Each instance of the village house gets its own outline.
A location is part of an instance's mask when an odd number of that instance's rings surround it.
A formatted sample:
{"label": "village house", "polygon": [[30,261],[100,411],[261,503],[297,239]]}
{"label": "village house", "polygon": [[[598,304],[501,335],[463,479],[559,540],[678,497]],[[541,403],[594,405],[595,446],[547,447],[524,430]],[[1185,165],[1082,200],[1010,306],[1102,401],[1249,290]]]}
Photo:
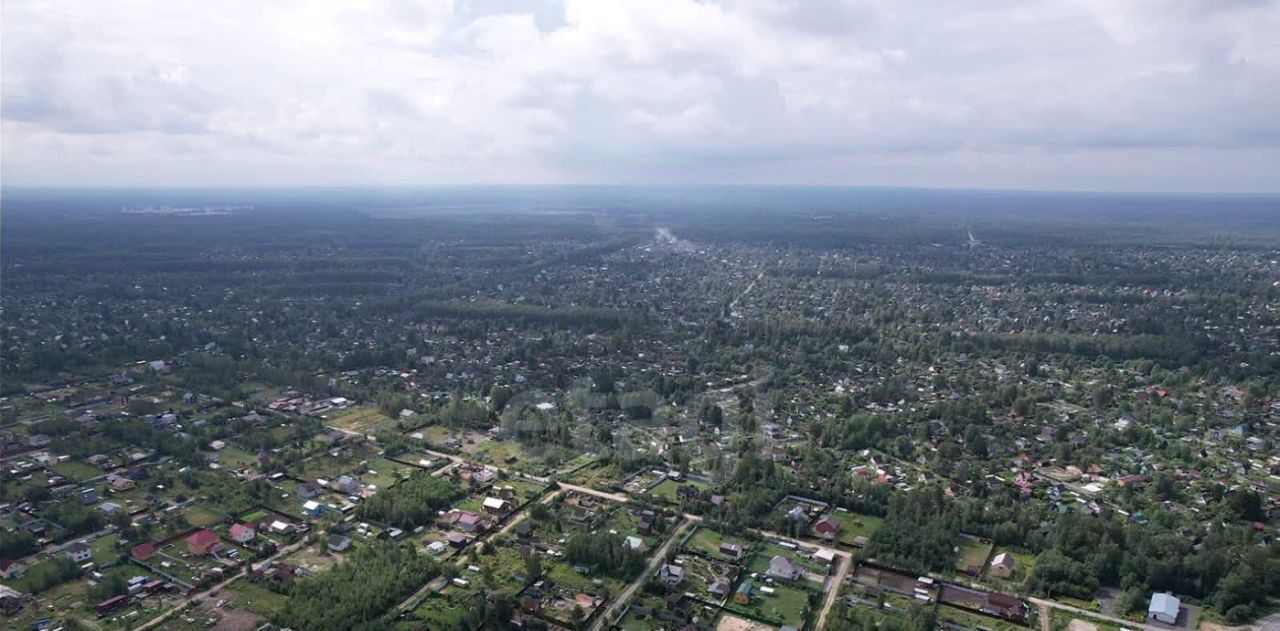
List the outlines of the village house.
{"label": "village house", "polygon": [[742,547],[738,544],[728,543],[721,543],[719,550],[719,554],[723,557],[730,560],[736,561],[742,558],[744,552]]}
{"label": "village house", "polygon": [[1012,555],[1006,552],[1001,552],[994,557],[990,564],[990,574],[995,577],[1006,578],[1012,576],[1016,563]]}
{"label": "village house", "polygon": [[1170,593],[1154,593],[1151,598],[1148,610],[1148,619],[1151,619],[1168,624],[1176,624],[1180,608],[1180,599]]}
{"label": "village house", "polygon": [[813,529],[816,534],[828,540],[833,540],[837,535],[841,525],[829,515],[824,515],[815,522]]}
{"label": "village house", "polygon": [[229,533],[231,539],[237,543],[244,544],[254,539],[256,535],[256,531],[252,526],[238,523],[231,526]]}
{"label": "village house", "polygon": [[775,555],[770,561],[768,575],[772,577],[787,581],[791,581],[801,574],[800,570],[789,558],[779,555]]}
{"label": "village house", "polygon": [[303,511],[307,516],[314,517],[319,517],[323,515],[326,509],[326,505],[314,500],[309,500],[303,504]]}
{"label": "village house", "polygon": [[673,564],[664,564],[659,571],[659,579],[665,584],[670,587],[678,585],[683,581],[684,575],[684,568]]}
{"label": "village house", "polygon": [[89,547],[82,543],[75,543],[65,549],[66,556],[76,563],[82,563],[91,559],[92,553]]}
{"label": "village house", "polygon": [[506,500],[487,496],[482,505],[485,512],[495,515],[503,515],[510,511],[510,504]]}
{"label": "village house", "polygon": [[216,550],[221,544],[219,536],[215,533],[207,529],[201,529],[185,538],[185,542],[189,553],[195,556],[204,556]]}
{"label": "village house", "polygon": [[143,562],[155,555],[158,550],[157,546],[155,544],[148,542],[133,547],[130,552],[130,556],[136,561]]}
{"label": "village house", "polygon": [[19,562],[6,559],[0,559],[0,578],[9,579],[16,579],[22,576],[25,569],[23,565]]}

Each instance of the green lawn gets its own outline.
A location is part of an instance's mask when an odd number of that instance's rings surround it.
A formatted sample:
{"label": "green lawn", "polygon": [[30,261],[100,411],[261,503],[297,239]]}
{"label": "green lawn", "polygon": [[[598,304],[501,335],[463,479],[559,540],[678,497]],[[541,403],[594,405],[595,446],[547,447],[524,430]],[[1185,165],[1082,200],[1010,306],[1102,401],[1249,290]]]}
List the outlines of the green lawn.
{"label": "green lawn", "polygon": [[737,543],[743,547],[744,551],[749,549],[748,542],[729,538],[717,531],[706,528],[699,528],[685,545],[690,550],[699,551],[712,558],[720,558],[719,550],[721,543],[727,541],[731,543]]}
{"label": "green lawn", "polygon": [[63,476],[68,479],[78,482],[91,478],[106,475],[102,469],[77,460],[69,460],[53,464],[50,468],[58,474]]}
{"label": "green lawn", "polygon": [[852,545],[854,540],[857,536],[865,536],[869,539],[883,524],[883,518],[876,516],[840,511],[833,512],[833,517],[841,526],[838,536],[838,542],[848,545]]}
{"label": "green lawn", "polygon": [[243,523],[256,523],[270,516],[270,512],[260,509],[249,512],[243,515],[239,520]]}
{"label": "green lawn", "polygon": [[272,591],[248,579],[239,579],[229,587],[229,591],[235,592],[234,602],[248,610],[268,618],[276,612],[282,609],[285,605],[287,597]]}
{"label": "green lawn", "polygon": [[373,406],[361,406],[344,411],[325,421],[328,426],[348,431],[364,434],[372,434],[383,429],[395,428],[395,421]]}
{"label": "green lawn", "polygon": [[256,467],[258,461],[256,456],[237,446],[233,445],[229,445],[216,452],[220,463],[223,468],[230,469],[240,469]]}
{"label": "green lawn", "polygon": [[510,441],[489,440],[476,446],[476,454],[482,456],[492,464],[512,466],[516,468],[524,468],[533,463],[533,459],[521,444]]}
{"label": "green lawn", "polygon": [[93,540],[89,545],[93,554],[92,560],[98,566],[115,561],[124,552],[114,547],[120,538],[118,534],[114,533]]}
{"label": "green lawn", "polygon": [[962,536],[958,543],[959,550],[957,554],[954,567],[959,571],[964,571],[971,566],[977,566],[980,573],[983,569],[985,564],[994,546],[990,543],[985,543],[973,538]]}
{"label": "green lawn", "polygon": [[376,473],[367,472],[360,477],[363,483],[376,485],[378,490],[385,490],[399,480],[398,473],[402,476],[410,473],[417,468],[394,462],[380,456],[368,459],[368,468]]}
{"label": "green lawn", "polygon": [[199,505],[192,505],[184,510],[184,515],[193,528],[205,528],[221,522],[224,519],[224,515],[213,510]]}
{"label": "green lawn", "polygon": [[681,486],[691,485],[697,488],[701,491],[709,487],[705,484],[700,482],[682,481],[677,481],[667,478],[649,490],[648,494],[652,496],[674,504],[678,502],[676,491]]}
{"label": "green lawn", "polygon": [[755,596],[749,605],[738,605],[731,597],[724,607],[728,611],[737,611],[767,618],[781,625],[790,625],[802,627],[804,619],[804,613],[808,606],[808,592],[802,589],[775,583],[767,586],[774,590],[774,594],[765,594],[759,590],[766,584],[757,581]]}

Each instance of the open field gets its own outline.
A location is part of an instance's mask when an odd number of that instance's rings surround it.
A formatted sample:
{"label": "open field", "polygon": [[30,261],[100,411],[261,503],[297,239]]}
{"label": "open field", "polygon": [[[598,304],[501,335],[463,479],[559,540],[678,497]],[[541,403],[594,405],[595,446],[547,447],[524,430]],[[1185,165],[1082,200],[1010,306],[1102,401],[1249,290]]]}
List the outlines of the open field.
{"label": "open field", "polygon": [[338,413],[325,421],[326,425],[342,430],[364,434],[372,434],[380,430],[394,428],[396,422],[373,406],[359,406]]}
{"label": "open field", "polygon": [[958,549],[954,565],[956,570],[976,575],[981,573],[993,550],[993,544],[970,537],[962,535],[958,543]]}

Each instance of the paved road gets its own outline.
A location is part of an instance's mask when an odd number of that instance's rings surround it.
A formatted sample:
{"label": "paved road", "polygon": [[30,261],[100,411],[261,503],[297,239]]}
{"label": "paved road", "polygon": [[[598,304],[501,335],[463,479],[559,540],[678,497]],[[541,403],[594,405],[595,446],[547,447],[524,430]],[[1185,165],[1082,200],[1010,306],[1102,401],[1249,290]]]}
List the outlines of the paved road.
{"label": "paved road", "polygon": [[[188,597],[170,609],[140,626],[136,627],[136,631],[144,631],[163,623],[176,613],[184,609],[197,600],[204,600],[209,598],[215,593],[225,588],[244,575],[246,570],[242,568],[240,572],[200,593]],[[306,545],[306,538],[279,549],[276,553],[259,563],[266,563],[276,560],[281,557],[288,555]]]}
{"label": "paved road", "polygon": [[683,538],[684,534],[694,522],[688,519],[684,519],[662,546],[654,554],[645,570],[630,584],[621,593],[616,596],[606,610],[596,618],[594,623],[590,627],[590,631],[599,631],[603,626],[633,595],[665,561],[667,555],[673,543]]}

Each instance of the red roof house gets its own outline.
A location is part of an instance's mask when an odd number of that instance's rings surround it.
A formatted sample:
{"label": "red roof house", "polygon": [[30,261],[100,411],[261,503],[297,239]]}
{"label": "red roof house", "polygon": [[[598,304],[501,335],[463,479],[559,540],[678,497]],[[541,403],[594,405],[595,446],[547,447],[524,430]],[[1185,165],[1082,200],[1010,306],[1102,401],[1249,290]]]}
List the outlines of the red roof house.
{"label": "red roof house", "polygon": [[230,537],[235,541],[241,543],[245,543],[254,539],[256,532],[252,526],[237,523],[231,526],[229,530]]}
{"label": "red roof house", "polygon": [[130,553],[132,558],[137,561],[145,561],[154,555],[157,551],[157,547],[152,543],[143,543],[132,548]]}
{"label": "red roof house", "polygon": [[202,556],[207,554],[220,545],[220,539],[217,534],[207,529],[202,529],[188,536],[185,541],[189,552],[193,555]]}
{"label": "red roof house", "polygon": [[828,516],[823,516],[814,524],[814,529],[817,534],[829,539],[833,538],[840,529],[840,523]]}

